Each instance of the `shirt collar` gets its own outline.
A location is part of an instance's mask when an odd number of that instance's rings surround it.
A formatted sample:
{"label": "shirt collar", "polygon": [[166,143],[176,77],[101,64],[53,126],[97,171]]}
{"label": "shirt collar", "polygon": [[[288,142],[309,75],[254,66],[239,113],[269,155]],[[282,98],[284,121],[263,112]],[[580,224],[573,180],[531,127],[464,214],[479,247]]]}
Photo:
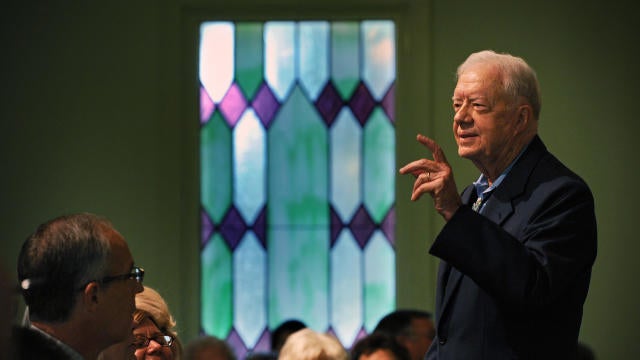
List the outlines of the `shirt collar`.
{"label": "shirt collar", "polygon": [[56,344],[61,350],[63,352],[67,355],[69,360],[84,360],[84,357],[68,345],[63,342],[55,337],[40,329],[32,324],[29,326],[32,330],[36,331],[48,339]]}
{"label": "shirt collar", "polygon": [[482,172],[479,177],[473,184],[475,188],[477,197],[484,201],[501,183],[508,174],[514,165],[519,159],[528,147],[528,143],[521,151],[518,155],[509,165],[498,177],[490,186],[487,178]]}

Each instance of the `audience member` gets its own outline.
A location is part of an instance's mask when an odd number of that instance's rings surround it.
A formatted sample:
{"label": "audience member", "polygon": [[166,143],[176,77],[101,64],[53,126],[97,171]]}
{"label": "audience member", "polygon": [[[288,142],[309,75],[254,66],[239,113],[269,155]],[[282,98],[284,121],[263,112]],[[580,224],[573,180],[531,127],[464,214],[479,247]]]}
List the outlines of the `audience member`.
{"label": "audience member", "polygon": [[181,358],[182,352],[182,345],[175,329],[176,323],[167,304],[160,294],[152,288],[145,286],[144,291],[136,295],[136,310],[133,316],[133,330],[130,338],[120,343],[113,345],[101,353],[100,360],[145,359],[146,356],[177,360]]}
{"label": "audience member", "polygon": [[290,319],[283,322],[274,329],[271,335],[271,349],[273,353],[277,354],[280,350],[284,344],[287,338],[293,333],[299,330],[303,329],[307,327],[305,323],[299,320],[295,319]]}
{"label": "audience member", "polygon": [[214,336],[203,336],[189,342],[185,347],[184,360],[236,360],[236,356],[232,348],[225,341]]}
{"label": "audience member", "polygon": [[407,349],[410,355],[410,360],[422,360],[430,346],[435,336],[435,329],[431,314],[430,312],[414,309],[400,309],[392,312],[383,317],[378,323],[373,332],[386,334],[395,338],[396,341]]}
{"label": "audience member", "polygon": [[8,273],[3,263],[0,263],[0,359],[5,359],[11,352],[11,344],[10,340],[11,336],[12,326],[14,322],[16,314],[16,305],[15,298],[16,292],[14,283],[15,281],[12,282]]}
{"label": "audience member", "polygon": [[356,342],[352,348],[350,354],[350,360],[412,360],[406,347],[402,346],[393,336],[380,332],[374,332]]}
{"label": "audience member", "polygon": [[245,360],[277,360],[278,357],[276,353],[270,352],[253,352],[248,354],[245,358]]}
{"label": "audience member", "polygon": [[308,328],[304,328],[293,333],[288,337],[280,351],[278,357],[279,360],[344,360],[348,359],[348,354],[340,342],[334,337],[327,334],[316,332]]}
{"label": "audience member", "polygon": [[141,292],[144,271],[135,265],[127,244],[121,234],[116,231],[108,220],[92,214],[84,213],[58,217],[39,226],[35,232],[24,242],[17,261],[18,277],[25,303],[29,310],[30,326],[14,328],[15,359],[75,359],[94,360],[104,348],[124,340],[131,334],[132,316],[135,309],[135,294]]}
{"label": "audience member", "polygon": [[596,360],[596,357],[594,352],[591,348],[591,347],[586,344],[582,342],[578,342],[577,347],[577,351],[576,360]]}

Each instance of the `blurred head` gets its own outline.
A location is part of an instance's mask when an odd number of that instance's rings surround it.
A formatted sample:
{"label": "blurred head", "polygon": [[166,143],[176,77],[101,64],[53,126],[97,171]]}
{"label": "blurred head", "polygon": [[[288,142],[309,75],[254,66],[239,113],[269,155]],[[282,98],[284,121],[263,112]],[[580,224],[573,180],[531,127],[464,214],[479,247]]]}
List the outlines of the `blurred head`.
{"label": "blurred head", "polygon": [[271,347],[272,351],[276,353],[280,351],[286,340],[288,336],[297,331],[306,328],[306,324],[299,320],[295,319],[291,319],[283,322],[275,328],[271,335]]}
{"label": "blurred head", "polygon": [[24,243],[18,258],[18,275],[25,302],[29,309],[30,320],[36,326],[58,327],[62,324],[71,323],[78,326],[74,340],[93,349],[87,351],[101,350],[110,345],[125,339],[132,326],[131,318],[135,307],[134,298],[136,293],[142,291],[143,272],[134,266],[133,258],[124,239],[107,220],[92,214],[83,213],[59,217],[41,225]]}
{"label": "blurred head", "polygon": [[[138,294],[135,299],[136,305],[136,310],[134,314],[134,320],[135,326],[133,330],[134,340],[136,347],[135,354],[137,359],[143,359],[147,356],[155,354],[165,359],[179,359],[182,352],[182,345],[178,337],[175,329],[176,323],[172,315],[166,302],[157,291],[152,288],[144,286],[144,291]],[[152,339],[147,342],[146,339]]]}
{"label": "blurred head", "polygon": [[375,332],[357,341],[351,350],[351,360],[411,360],[408,350],[397,342],[395,338],[383,333],[375,333]]}
{"label": "blurred head", "polygon": [[419,360],[423,359],[435,336],[435,327],[429,312],[419,310],[403,309],[391,312],[381,319],[374,330],[374,333],[382,333],[394,337],[399,344],[403,346],[408,350],[411,359],[415,360]]}
{"label": "blurred head", "polygon": [[454,112],[453,133],[457,143],[459,156],[472,160],[480,169],[494,163],[510,162],[537,132],[537,121],[539,117],[541,106],[539,86],[535,72],[523,59],[507,54],[498,54],[492,51],[482,51],[470,55],[457,69],[457,82],[452,99]]}
{"label": "blurred head", "polygon": [[308,328],[305,328],[290,335],[287,339],[278,356],[278,360],[346,360],[349,356],[341,343],[334,337],[330,335],[316,332]]}
{"label": "blurred head", "polygon": [[235,354],[230,346],[223,340],[213,336],[203,336],[191,341],[185,348],[185,353],[184,360],[236,360]]}

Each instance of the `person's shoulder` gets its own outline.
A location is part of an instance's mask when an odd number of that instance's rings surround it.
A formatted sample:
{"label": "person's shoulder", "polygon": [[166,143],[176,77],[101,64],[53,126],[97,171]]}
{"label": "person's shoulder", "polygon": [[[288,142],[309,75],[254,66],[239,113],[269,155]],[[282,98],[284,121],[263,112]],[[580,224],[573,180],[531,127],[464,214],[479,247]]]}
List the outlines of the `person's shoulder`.
{"label": "person's shoulder", "polygon": [[53,341],[49,339],[37,331],[28,327],[14,326],[12,330],[12,358],[17,360],[20,359],[40,359],[61,360],[68,359],[68,357],[62,349]]}

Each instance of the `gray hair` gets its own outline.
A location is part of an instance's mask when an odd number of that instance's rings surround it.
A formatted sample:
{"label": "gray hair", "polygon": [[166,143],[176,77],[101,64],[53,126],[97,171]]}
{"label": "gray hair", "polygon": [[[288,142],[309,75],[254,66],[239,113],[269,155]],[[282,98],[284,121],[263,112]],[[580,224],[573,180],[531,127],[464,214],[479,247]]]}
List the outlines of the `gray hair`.
{"label": "gray hair", "polygon": [[535,71],[521,58],[505,53],[500,54],[490,50],[486,50],[473,53],[459,66],[456,73],[456,77],[459,78],[463,72],[474,65],[483,64],[497,67],[501,76],[502,94],[508,98],[512,103],[516,103],[519,96],[524,97],[532,107],[534,118],[538,120],[541,109],[541,97],[540,88]]}
{"label": "gray hair", "polygon": [[108,220],[93,214],[83,213],[58,217],[40,225],[34,233],[27,238],[22,247],[18,259],[18,278],[21,284],[23,295],[32,320],[49,321],[66,321],[75,305],[76,293],[89,282],[101,278],[106,272],[111,251],[110,241],[106,235],[106,231],[113,228]]}

